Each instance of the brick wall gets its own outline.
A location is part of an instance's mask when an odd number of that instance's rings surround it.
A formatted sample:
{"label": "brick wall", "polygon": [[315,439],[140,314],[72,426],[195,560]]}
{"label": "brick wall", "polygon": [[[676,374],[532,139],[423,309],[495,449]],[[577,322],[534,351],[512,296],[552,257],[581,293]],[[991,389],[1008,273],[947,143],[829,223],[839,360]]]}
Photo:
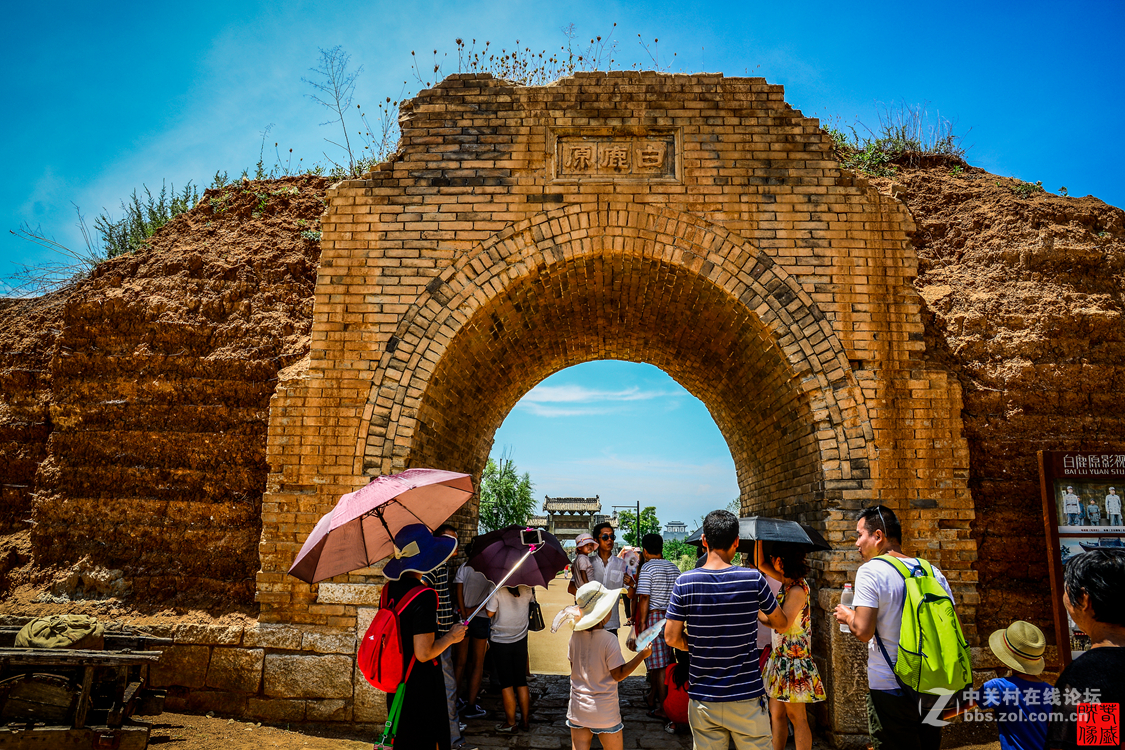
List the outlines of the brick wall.
{"label": "brick wall", "polygon": [[[592,359],[614,358],[658,365],[706,404],[732,449],[744,510],[797,518],[817,525],[839,549],[816,556],[818,600],[825,604],[857,567],[852,511],[878,500],[901,511],[908,546],[940,565],[957,589],[966,621],[973,622],[975,549],[958,385],[917,357],[923,346],[918,296],[910,285],[918,264],[906,240],[914,225],[903,207],[837,167],[818,123],[785,105],[782,89],[757,79],[619,72],[578,74],[547,87],[521,88],[486,76],[454,75],[404,106],[399,153],[366,179],[340,183],[329,193],[308,368],[283,379],[272,401],[258,594],[262,621],[348,629],[355,622],[355,608],[284,575],[304,538],[337,498],[377,474],[430,465],[480,475],[499,424],[522,395],[552,372]],[[840,689],[827,717],[836,732],[854,732],[854,694]],[[839,677],[856,669],[837,637],[821,632],[817,641]],[[381,580],[369,570],[332,582],[359,590]],[[475,504],[457,516],[466,537],[475,527]]]}

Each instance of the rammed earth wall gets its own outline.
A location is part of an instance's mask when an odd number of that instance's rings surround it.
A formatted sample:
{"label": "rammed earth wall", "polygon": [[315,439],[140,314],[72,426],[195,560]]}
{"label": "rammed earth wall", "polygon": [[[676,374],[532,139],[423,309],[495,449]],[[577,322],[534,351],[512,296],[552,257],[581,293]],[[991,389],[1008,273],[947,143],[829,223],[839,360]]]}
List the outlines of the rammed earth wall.
{"label": "rammed earth wall", "polygon": [[[949,575],[973,639],[976,557],[959,385],[919,355],[924,347],[919,298],[912,285],[918,262],[907,240],[914,224],[903,206],[837,167],[819,124],[786,105],[781,88],[759,79],[618,72],[579,74],[546,87],[522,88],[486,76],[454,75],[404,106],[402,144],[394,158],[363,180],[341,182],[330,191],[316,288],[309,365],[284,373],[271,403],[257,596],[263,626],[300,633],[310,626],[350,635],[381,581],[376,571],[360,571],[319,586],[303,585],[285,573],[316,520],[341,496],[375,475],[423,465],[465,471],[479,477],[498,426],[523,394],[554,371],[585,361],[608,358],[655,363],[704,402],[729,442],[745,510],[799,519],[819,527],[838,549],[816,555],[817,650],[832,696],[821,717],[841,743],[857,742],[864,731],[862,648],[840,636],[827,615],[844,581],[854,577],[854,510],[877,501],[899,510],[908,546],[936,563]],[[456,517],[465,539],[475,527],[475,505]],[[364,686],[356,679],[352,706],[358,718]]]}

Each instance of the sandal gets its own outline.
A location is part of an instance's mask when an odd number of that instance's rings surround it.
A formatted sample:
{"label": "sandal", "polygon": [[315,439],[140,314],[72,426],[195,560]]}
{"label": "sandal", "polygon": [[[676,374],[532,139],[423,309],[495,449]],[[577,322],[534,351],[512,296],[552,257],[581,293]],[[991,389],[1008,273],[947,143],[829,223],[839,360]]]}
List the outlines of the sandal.
{"label": "sandal", "polygon": [[503,734],[507,734],[512,735],[517,734],[517,725],[508,725],[505,723],[501,723],[496,725],[495,729],[497,733]]}
{"label": "sandal", "polygon": [[658,708],[654,708],[646,712],[646,715],[651,718],[660,719],[667,719],[666,715],[663,713],[662,709]]}

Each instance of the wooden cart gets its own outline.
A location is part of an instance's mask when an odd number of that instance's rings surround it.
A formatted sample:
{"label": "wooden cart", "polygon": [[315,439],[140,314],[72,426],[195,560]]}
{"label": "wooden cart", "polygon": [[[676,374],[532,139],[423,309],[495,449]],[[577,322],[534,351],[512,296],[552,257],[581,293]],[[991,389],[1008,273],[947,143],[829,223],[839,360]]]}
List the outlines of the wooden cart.
{"label": "wooden cart", "polygon": [[131,717],[157,715],[163,711],[165,691],[146,688],[149,666],[159,660],[161,653],[155,649],[171,645],[171,640],[127,633],[105,632],[105,650],[29,649],[11,647],[19,628],[0,628],[0,750],[39,750],[143,750],[147,747],[150,727],[147,723],[133,721]]}

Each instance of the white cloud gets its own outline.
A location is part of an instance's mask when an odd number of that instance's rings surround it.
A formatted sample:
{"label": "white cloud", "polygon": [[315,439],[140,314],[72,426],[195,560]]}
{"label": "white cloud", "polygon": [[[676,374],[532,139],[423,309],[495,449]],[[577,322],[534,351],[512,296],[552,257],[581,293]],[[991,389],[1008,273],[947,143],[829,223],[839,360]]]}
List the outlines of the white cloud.
{"label": "white cloud", "polygon": [[516,407],[535,416],[549,418],[603,416],[625,413],[631,404],[646,402],[650,410],[654,402],[663,402],[665,409],[675,408],[685,394],[682,390],[645,389],[633,386],[612,390],[590,388],[580,385],[541,385],[534,388],[523,397]]}

